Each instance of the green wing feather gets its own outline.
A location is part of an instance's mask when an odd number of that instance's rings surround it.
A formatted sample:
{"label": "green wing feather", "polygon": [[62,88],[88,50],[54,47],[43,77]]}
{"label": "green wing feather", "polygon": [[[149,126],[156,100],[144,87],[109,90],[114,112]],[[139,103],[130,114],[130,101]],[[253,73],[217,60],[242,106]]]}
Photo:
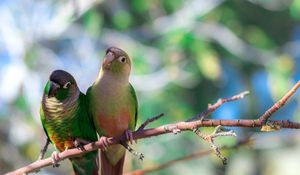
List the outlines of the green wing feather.
{"label": "green wing feather", "polygon": [[51,141],[47,131],[45,127],[45,116],[41,105],[40,110],[40,117],[43,128],[45,133],[47,137],[50,142],[51,143],[53,142]]}
{"label": "green wing feather", "polygon": [[[78,115],[77,126],[78,134],[80,134],[79,138],[82,138],[88,141],[95,141],[97,140],[97,136],[96,131],[92,122],[92,120],[87,110],[87,106],[86,101],[87,103],[86,96],[82,93],[80,93],[80,98],[79,96],[80,104],[80,108],[77,114]],[[73,167],[76,172],[81,175],[88,174],[97,174],[98,168],[98,150],[85,154],[83,157],[73,158],[71,159]],[[75,127],[74,130],[76,129]]]}
{"label": "green wing feather", "polygon": [[[84,115],[78,120],[78,124],[80,129],[80,133],[82,133],[84,138],[85,138],[91,141],[97,141],[97,137],[96,130],[94,126],[92,118],[89,112],[88,113],[87,104],[87,100],[86,96],[82,93],[80,95],[80,106],[81,110],[79,113],[79,115]],[[84,126],[83,123],[86,123]]]}
{"label": "green wing feather", "polygon": [[133,100],[133,104],[132,104],[135,109],[134,109],[135,111],[135,113],[134,118],[135,116],[134,121],[134,128],[136,127],[138,114],[138,103],[136,94],[134,89],[132,85],[130,83],[129,86],[130,93],[132,96]]}

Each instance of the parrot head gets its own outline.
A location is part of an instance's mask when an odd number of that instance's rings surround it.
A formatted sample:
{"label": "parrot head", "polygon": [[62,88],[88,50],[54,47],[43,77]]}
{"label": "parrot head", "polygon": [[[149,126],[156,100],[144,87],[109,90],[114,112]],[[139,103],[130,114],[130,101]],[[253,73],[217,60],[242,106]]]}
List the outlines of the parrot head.
{"label": "parrot head", "polygon": [[106,54],[104,58],[102,66],[102,70],[105,72],[111,72],[109,73],[124,75],[129,76],[131,68],[131,61],[129,57],[126,52],[118,48],[114,47],[111,47],[107,49]]}
{"label": "parrot head", "polygon": [[75,80],[73,76],[67,72],[62,70],[56,70],[52,72],[50,76],[44,91],[45,95],[49,98],[54,97],[61,101],[66,99],[74,94],[78,93],[79,89],[78,88]]}

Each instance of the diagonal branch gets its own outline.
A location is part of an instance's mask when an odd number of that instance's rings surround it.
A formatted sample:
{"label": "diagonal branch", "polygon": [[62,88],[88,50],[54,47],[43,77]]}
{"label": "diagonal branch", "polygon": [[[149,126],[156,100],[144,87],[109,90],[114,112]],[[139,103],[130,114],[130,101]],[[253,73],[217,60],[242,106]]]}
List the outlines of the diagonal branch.
{"label": "diagonal branch", "polygon": [[[280,101],[282,102],[277,102],[278,105],[274,106],[266,111],[269,111],[267,117],[263,117],[266,115],[254,120],[248,119],[225,120],[206,119],[202,120],[198,118],[209,114],[226,102],[235,100],[245,97],[243,96],[249,93],[247,92],[242,93],[227,99],[222,99],[212,105],[205,111],[199,114],[191,119],[197,118],[199,120],[189,120],[185,122],[181,122],[164,125],[155,128],[143,129],[138,130],[132,133],[133,135],[133,139],[136,140],[166,134],[171,133],[175,130],[184,131],[190,131],[200,127],[216,127],[220,125],[230,127],[247,127],[251,128],[264,127],[266,124],[266,120],[275,112],[284,105],[287,100],[292,96],[299,87],[300,83],[298,82]],[[94,150],[99,149],[104,147],[103,142],[98,141],[84,145],[85,152],[76,148],[67,150],[58,154],[63,160],[69,158],[80,156],[86,153]],[[24,174],[36,171],[46,166],[52,165],[51,157],[46,159],[38,160],[26,166],[11,172],[7,173],[6,175]],[[287,120],[268,120],[268,126],[275,126],[276,130],[283,128],[300,129],[300,123],[294,122]],[[121,143],[127,141],[124,133],[123,135],[115,137],[108,138],[108,145],[112,145]],[[165,129],[167,128],[173,128],[171,129]]]}
{"label": "diagonal branch", "polygon": [[259,118],[260,121],[265,124],[272,114],[282,107],[287,101],[296,91],[300,86],[300,81],[298,81],[288,93],[287,93],[278,101],[270,108],[261,116]]}
{"label": "diagonal branch", "polygon": [[236,95],[229,98],[227,98],[219,99],[215,104],[211,105],[209,105],[208,109],[205,111],[199,114],[198,114],[190,119],[186,121],[188,122],[196,120],[200,118],[202,119],[200,120],[202,120],[211,113],[213,112],[222,105],[227,102],[235,101],[240,99],[245,98],[243,97],[249,94],[249,91],[245,91],[241,93]]}
{"label": "diagonal branch", "polygon": [[164,116],[164,113],[162,113],[158,115],[148,119],[136,130],[142,130],[149,124],[154,121],[159,119],[160,118]]}

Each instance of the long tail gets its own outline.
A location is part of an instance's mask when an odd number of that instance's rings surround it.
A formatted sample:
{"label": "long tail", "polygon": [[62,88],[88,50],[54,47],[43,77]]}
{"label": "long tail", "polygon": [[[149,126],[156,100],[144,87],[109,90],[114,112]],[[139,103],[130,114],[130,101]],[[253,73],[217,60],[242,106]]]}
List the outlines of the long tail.
{"label": "long tail", "polygon": [[71,158],[71,160],[73,168],[75,175],[99,175],[99,164],[98,151],[95,151],[88,153],[83,156],[84,157],[79,157]]}
{"label": "long tail", "polygon": [[105,152],[101,151],[101,175],[122,175],[123,173],[123,168],[125,157],[125,153],[122,157],[117,163],[116,165],[111,165],[108,160],[105,154]]}

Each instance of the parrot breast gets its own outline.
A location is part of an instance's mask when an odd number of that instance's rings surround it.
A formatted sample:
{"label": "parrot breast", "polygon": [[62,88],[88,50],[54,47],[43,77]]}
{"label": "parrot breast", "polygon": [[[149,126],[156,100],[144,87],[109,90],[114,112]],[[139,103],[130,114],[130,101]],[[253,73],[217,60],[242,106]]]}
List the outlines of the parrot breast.
{"label": "parrot breast", "polygon": [[78,98],[79,94],[77,93],[74,97],[63,103],[58,100],[54,98],[48,98],[44,95],[42,102],[42,106],[44,114],[45,114],[44,125],[47,131],[49,139],[54,143],[56,148],[60,151],[64,151],[65,149],[74,147],[73,140],[73,134],[72,125],[78,118],[77,114],[79,107],[79,103]]}
{"label": "parrot breast", "polygon": [[120,135],[126,130],[128,129],[131,118],[131,116],[128,110],[123,110],[117,115],[107,115],[101,111],[97,118],[99,126],[105,133],[106,136],[111,137],[115,136]]}

